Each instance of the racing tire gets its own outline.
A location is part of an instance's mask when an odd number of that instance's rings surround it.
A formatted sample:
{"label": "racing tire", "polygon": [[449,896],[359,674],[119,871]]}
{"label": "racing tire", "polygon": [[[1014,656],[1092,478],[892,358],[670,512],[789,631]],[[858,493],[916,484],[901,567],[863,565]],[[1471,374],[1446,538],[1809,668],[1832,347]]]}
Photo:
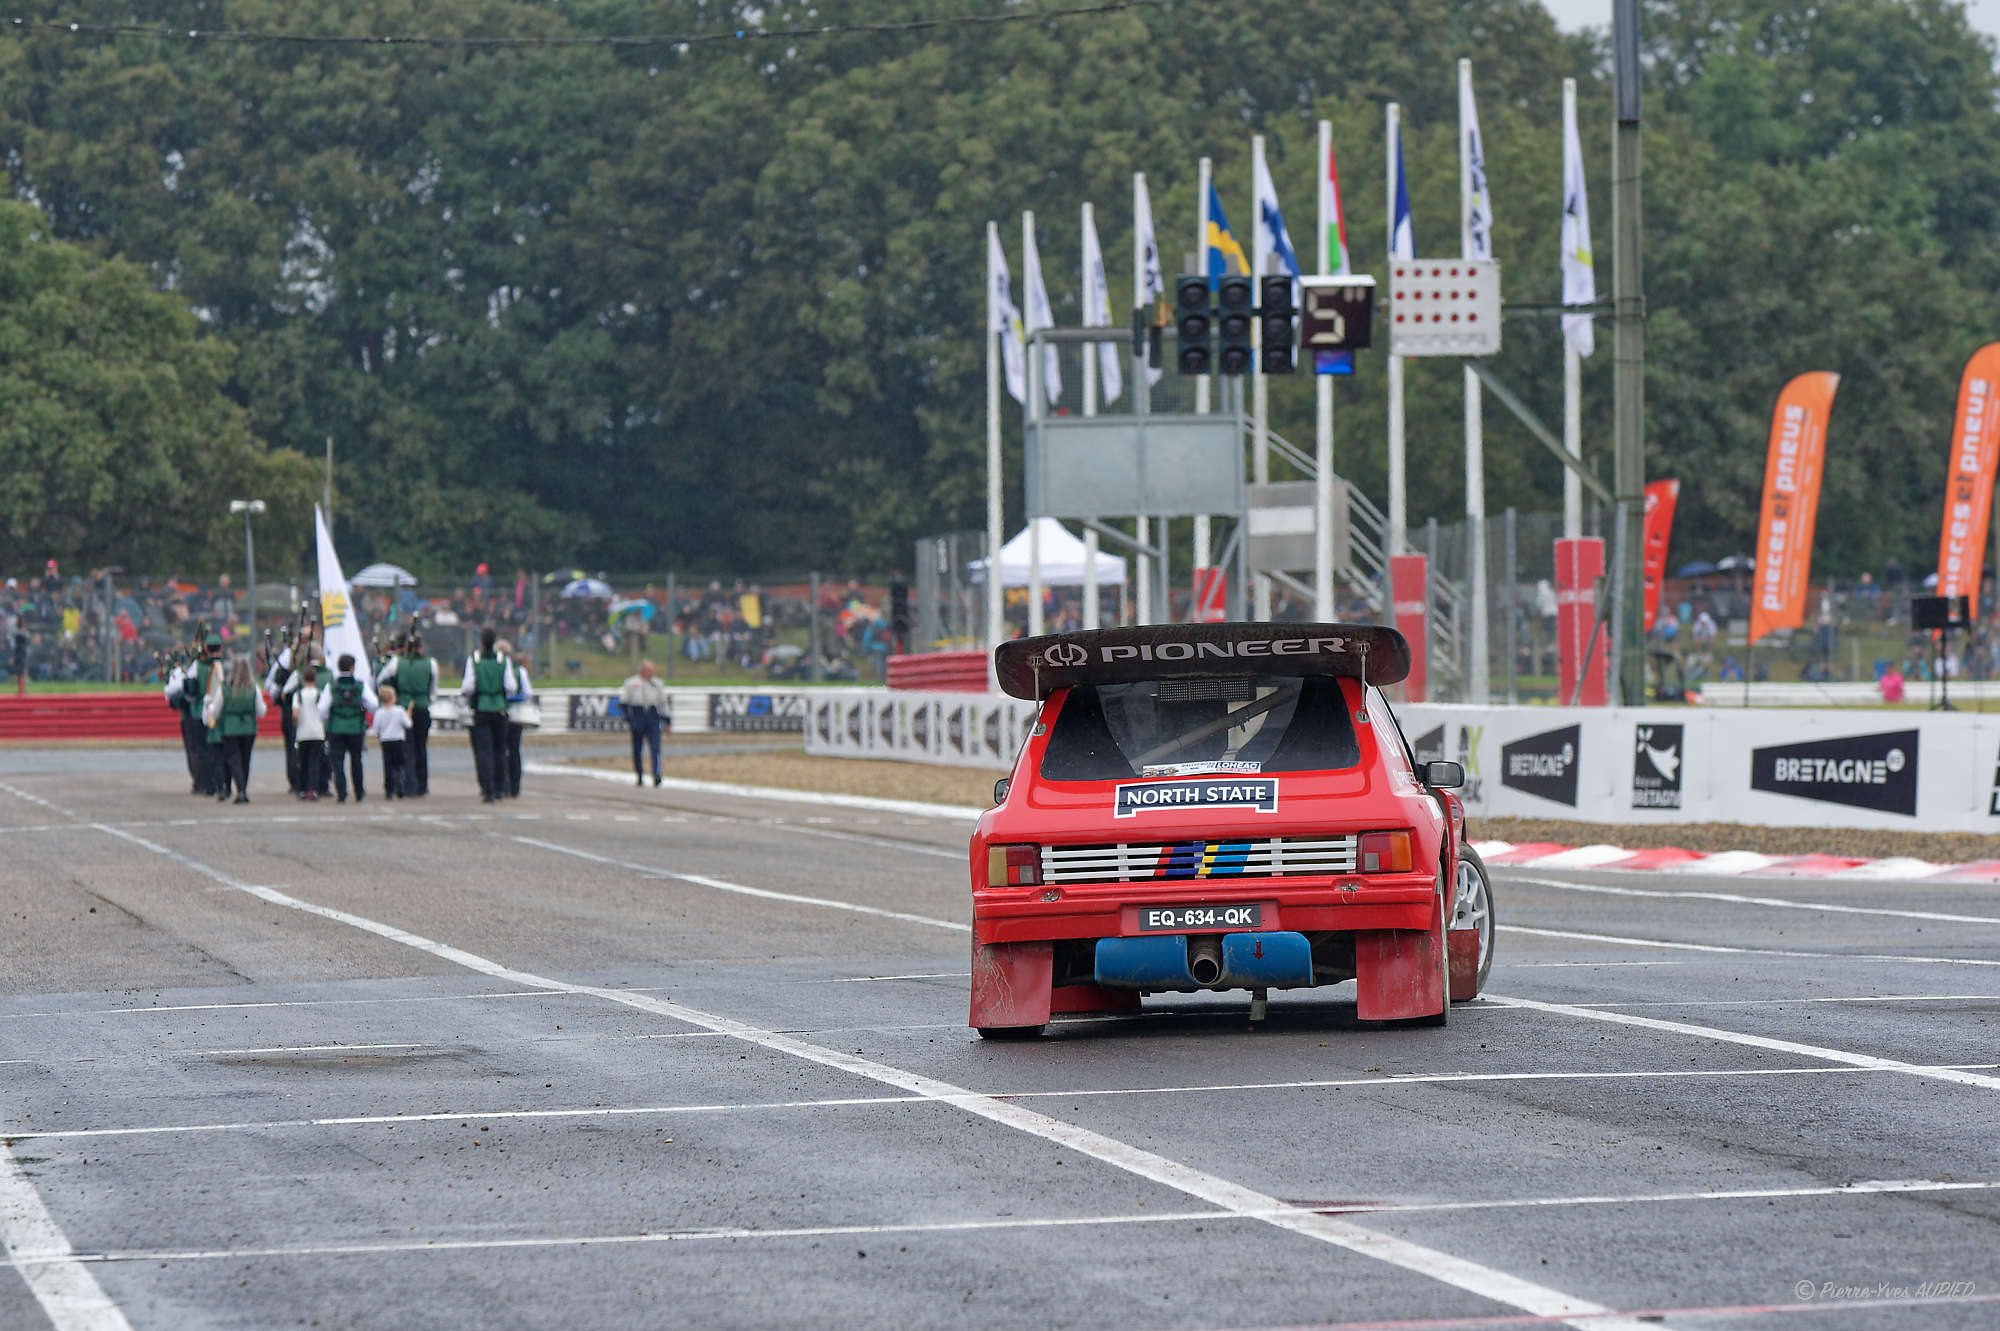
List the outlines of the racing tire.
{"label": "racing tire", "polygon": [[[1413,1018],[1410,1025],[1422,1027],[1447,1027],[1449,1023],[1451,1005],[1450,996],[1450,970],[1448,940],[1450,919],[1450,897],[1446,875],[1440,872],[1437,891],[1438,921],[1435,950],[1438,956],[1442,1001],[1439,1013]],[[1449,881],[1455,884],[1455,877]]]}
{"label": "racing tire", "polygon": [[1459,847],[1452,920],[1453,928],[1476,928],[1480,936],[1480,952],[1478,972],[1478,989],[1484,991],[1492,968],[1497,927],[1497,917],[1491,878],[1480,854],[1469,845],[1461,843]]}
{"label": "racing tire", "polygon": [[976,1028],[980,1036],[985,1040],[1014,1041],[1029,1040],[1039,1038],[1045,1031],[1045,1025],[1033,1025],[1031,1026],[1012,1026],[980,1027]]}

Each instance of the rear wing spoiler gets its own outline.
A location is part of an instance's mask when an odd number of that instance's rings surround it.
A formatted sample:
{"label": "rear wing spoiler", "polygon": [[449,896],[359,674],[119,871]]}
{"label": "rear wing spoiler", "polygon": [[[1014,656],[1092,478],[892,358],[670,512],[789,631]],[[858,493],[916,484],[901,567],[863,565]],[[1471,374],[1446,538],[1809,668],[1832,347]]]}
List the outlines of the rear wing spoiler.
{"label": "rear wing spoiler", "polygon": [[1001,689],[1011,697],[1040,701],[1060,689],[1088,683],[1119,683],[1159,679],[1237,675],[1342,676],[1380,687],[1403,681],[1410,671],[1411,659],[1407,640],[1393,628],[1349,624],[1233,623],[1139,627],[1064,633],[1008,641],[995,648],[995,667]]}

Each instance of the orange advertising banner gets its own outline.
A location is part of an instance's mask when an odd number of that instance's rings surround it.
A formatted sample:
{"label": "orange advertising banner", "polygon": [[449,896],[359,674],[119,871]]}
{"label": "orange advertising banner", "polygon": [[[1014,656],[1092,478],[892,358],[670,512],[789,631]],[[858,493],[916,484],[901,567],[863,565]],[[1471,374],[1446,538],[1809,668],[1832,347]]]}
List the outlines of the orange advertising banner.
{"label": "orange advertising banner", "polygon": [[2000,343],[1988,343],[1973,354],[1964,369],[1952,429],[1952,445],[1938,561],[1937,596],[1968,596],[1976,614],[1982,573],[1984,547],[1988,537],[1996,464],[2000,464]]}
{"label": "orange advertising banner", "polygon": [[1802,624],[1821,483],[1826,427],[1839,376],[1831,372],[1812,372],[1792,378],[1779,395],[1770,430],[1748,639],[1753,644],[1776,628],[1797,628]]}

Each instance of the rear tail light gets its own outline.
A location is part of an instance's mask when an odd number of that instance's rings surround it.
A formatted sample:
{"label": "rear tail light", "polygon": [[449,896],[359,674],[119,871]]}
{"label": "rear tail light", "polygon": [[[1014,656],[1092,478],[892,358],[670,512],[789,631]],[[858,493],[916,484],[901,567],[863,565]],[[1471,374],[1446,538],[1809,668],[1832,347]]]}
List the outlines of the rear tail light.
{"label": "rear tail light", "polygon": [[1041,884],[1040,848],[1035,845],[991,845],[988,852],[988,884],[993,887],[1008,886],[1037,886]]}
{"label": "rear tail light", "polygon": [[1360,836],[1358,861],[1360,871],[1366,873],[1407,872],[1412,868],[1412,833],[1407,830],[1366,832]]}

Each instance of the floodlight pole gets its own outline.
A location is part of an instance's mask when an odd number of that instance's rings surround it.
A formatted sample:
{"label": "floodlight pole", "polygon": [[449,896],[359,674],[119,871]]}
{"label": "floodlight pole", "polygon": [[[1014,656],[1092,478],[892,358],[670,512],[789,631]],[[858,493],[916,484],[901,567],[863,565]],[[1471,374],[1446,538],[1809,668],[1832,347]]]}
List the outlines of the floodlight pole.
{"label": "floodlight pole", "polygon": [[[1644,482],[1644,305],[1641,260],[1641,82],[1638,0],[1614,0],[1613,48],[1615,113],[1613,177],[1614,399],[1614,486],[1620,518],[1628,534],[1642,530]],[[1643,540],[1627,539],[1622,544],[1615,573],[1616,626],[1612,638],[1612,666],[1622,703],[1636,706],[1644,701],[1644,662],[1641,624]]]}
{"label": "floodlight pole", "polygon": [[256,629],[256,587],[252,517],[265,511],[267,505],[261,500],[233,500],[230,504],[230,512],[243,514],[246,548],[246,562],[247,630],[254,649]]}

